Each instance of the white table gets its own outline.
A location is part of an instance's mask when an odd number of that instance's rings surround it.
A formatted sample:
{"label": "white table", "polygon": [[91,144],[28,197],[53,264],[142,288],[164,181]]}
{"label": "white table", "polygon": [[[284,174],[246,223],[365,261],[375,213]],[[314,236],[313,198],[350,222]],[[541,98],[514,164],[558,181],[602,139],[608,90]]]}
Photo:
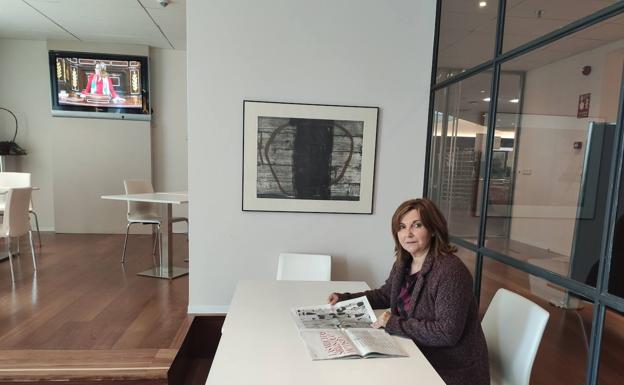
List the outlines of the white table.
{"label": "white table", "polygon": [[140,202],[158,203],[161,207],[161,236],[162,241],[160,253],[160,261],[159,266],[137,273],[140,275],[159,278],[172,279],[188,274],[188,269],[180,267],[173,266],[172,229],[172,223],[171,221],[173,204],[188,204],[188,194],[185,192],[156,192],[154,193],[128,194],[118,195],[105,195],[100,197],[103,199]]}
{"label": "white table", "polygon": [[354,292],[369,289],[365,282],[241,281],[237,287],[223,326],[221,339],[205,385],[239,384],[270,385],[370,384],[377,385],[390,383],[395,379],[404,379],[409,382],[431,385],[445,384],[411,339],[393,337],[410,357],[314,361],[310,358],[289,311],[293,307],[324,304],[330,292]]}

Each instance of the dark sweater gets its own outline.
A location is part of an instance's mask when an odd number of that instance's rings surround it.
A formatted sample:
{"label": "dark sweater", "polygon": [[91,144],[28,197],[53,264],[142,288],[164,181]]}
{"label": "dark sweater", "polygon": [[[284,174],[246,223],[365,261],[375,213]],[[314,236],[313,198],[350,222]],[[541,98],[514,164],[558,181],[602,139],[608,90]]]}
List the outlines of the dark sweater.
{"label": "dark sweater", "polygon": [[454,255],[434,256],[431,252],[425,259],[412,293],[410,311],[407,318],[400,317],[397,308],[397,299],[405,278],[409,274],[410,264],[395,263],[388,279],[380,288],[359,293],[345,293],[339,295],[340,300],[366,295],[373,309],[390,308],[392,313],[385,328],[387,332],[411,338],[443,379],[449,385],[489,385],[489,367],[486,341],[478,317],[476,302],[472,290],[472,277],[460,259]]}

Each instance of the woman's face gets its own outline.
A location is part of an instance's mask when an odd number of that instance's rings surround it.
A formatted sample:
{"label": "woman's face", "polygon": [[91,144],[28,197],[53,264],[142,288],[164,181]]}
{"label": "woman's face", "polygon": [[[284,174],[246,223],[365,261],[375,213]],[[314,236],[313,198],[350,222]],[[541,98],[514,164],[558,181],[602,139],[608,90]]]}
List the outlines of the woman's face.
{"label": "woman's face", "polygon": [[413,256],[419,256],[429,248],[431,240],[431,235],[428,229],[422,224],[419,212],[415,209],[412,209],[403,216],[400,220],[399,229],[397,235],[402,248],[408,252]]}

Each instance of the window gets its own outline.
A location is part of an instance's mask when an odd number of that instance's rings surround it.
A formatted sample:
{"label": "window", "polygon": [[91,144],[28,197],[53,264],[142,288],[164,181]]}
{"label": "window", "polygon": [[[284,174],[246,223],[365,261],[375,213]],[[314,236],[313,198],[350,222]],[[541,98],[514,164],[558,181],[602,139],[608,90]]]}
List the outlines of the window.
{"label": "window", "polygon": [[623,80],[624,64],[624,1],[503,0],[499,18],[498,2],[441,0],[436,45],[435,81],[431,86],[432,109],[425,194],[436,202],[448,220],[452,241],[462,246],[457,253],[472,271],[482,313],[498,288],[505,287],[536,302],[552,315],[534,365],[533,380],[537,383],[560,384],[582,384],[611,383],[623,363],[624,342],[621,330],[624,302],[624,206],[624,136],[621,125],[624,120]]}

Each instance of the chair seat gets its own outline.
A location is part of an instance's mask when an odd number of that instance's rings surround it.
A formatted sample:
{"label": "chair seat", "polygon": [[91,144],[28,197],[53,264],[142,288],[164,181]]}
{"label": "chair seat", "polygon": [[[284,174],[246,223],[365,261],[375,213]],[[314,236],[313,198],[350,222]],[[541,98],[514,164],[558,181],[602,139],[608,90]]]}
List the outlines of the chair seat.
{"label": "chair seat", "polygon": [[171,220],[172,223],[179,222],[188,222],[188,218],[184,217],[172,217]]}
{"label": "chair seat", "polygon": [[161,217],[155,214],[144,214],[142,215],[135,215],[131,217],[128,217],[128,222],[135,223],[152,223],[159,224],[161,221]]}

